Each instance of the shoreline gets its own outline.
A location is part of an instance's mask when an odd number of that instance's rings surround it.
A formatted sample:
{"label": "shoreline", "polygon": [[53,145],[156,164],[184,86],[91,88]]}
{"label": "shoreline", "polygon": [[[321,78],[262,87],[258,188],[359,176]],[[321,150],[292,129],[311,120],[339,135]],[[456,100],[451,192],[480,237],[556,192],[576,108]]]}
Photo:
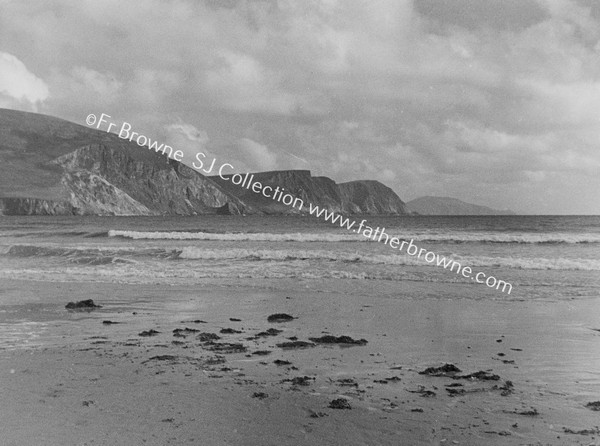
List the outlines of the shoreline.
{"label": "shoreline", "polygon": [[[313,291],[298,288],[288,291],[235,288],[42,282],[3,281],[2,326],[11,326],[10,317],[47,324],[37,339],[52,340],[44,345],[0,351],[0,362],[3,375],[1,422],[6,427],[8,444],[184,444],[191,441],[206,444],[464,444],[590,444],[598,416],[584,404],[600,399],[594,392],[600,379],[593,362],[600,353],[599,334],[593,324],[600,302],[594,299],[537,302],[430,298],[408,299]],[[283,349],[276,345],[295,337],[301,341],[326,335],[364,339],[369,343],[355,346],[319,345],[302,349]],[[420,371],[447,363],[458,366],[461,377],[479,371],[498,376],[498,380],[419,375]],[[224,353],[197,339],[200,333],[212,333],[222,337],[215,343],[240,344],[247,350]],[[64,309],[66,302],[90,297],[104,308],[87,313],[71,313]],[[283,323],[268,323],[268,314],[289,313],[297,319]],[[339,397],[348,400],[352,410],[330,409],[328,404]],[[249,339],[270,328],[282,331],[275,335]],[[141,331],[158,330],[157,336],[140,337]],[[501,395],[508,380],[515,386]],[[289,365],[275,365],[274,360],[291,361]],[[12,289],[22,300],[10,299]],[[112,325],[103,324],[104,319],[119,323]]]}

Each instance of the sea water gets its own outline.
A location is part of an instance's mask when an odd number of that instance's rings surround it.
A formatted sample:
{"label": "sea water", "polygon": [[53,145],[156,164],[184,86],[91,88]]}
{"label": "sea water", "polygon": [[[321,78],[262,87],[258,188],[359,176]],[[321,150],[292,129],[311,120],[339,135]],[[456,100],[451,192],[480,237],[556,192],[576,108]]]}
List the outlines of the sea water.
{"label": "sea water", "polygon": [[488,297],[502,299],[570,299],[600,296],[600,216],[464,216],[448,217],[424,216],[367,217],[367,223],[403,240],[410,240],[429,251],[511,284],[510,295],[433,264],[313,217],[263,216],[67,217],[22,216],[16,217],[0,217],[0,278],[69,282],[86,282],[186,284],[221,281],[234,287],[238,280],[257,284],[285,280],[287,287],[297,281],[318,283],[330,279],[341,281],[349,288],[369,289],[371,284],[384,282],[389,289],[400,288],[402,283],[432,282],[460,286],[462,298]]}

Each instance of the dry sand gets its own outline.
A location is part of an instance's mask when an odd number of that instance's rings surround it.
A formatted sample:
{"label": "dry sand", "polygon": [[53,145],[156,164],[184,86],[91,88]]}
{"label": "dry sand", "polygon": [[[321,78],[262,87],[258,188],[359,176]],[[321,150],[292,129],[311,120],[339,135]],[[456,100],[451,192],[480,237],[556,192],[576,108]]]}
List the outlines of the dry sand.
{"label": "dry sand", "polygon": [[[73,284],[9,281],[1,285],[2,310],[0,318],[5,335],[0,353],[2,445],[181,445],[579,445],[600,444],[600,413],[584,406],[598,399],[600,344],[599,300],[537,302],[393,297],[365,298],[358,293],[283,292],[270,290],[97,284]],[[276,344],[328,335],[365,339],[366,345],[320,345],[286,350]],[[63,306],[69,301],[89,298],[104,307],[88,312],[69,312]],[[435,377],[418,373],[450,362],[462,371]],[[296,318],[287,322],[271,323],[266,320],[271,313],[288,313]],[[345,399],[351,409],[329,408],[332,400]],[[255,337],[269,329],[282,330],[276,335]],[[215,333],[221,339],[210,341],[200,333]],[[139,336],[147,330],[159,331],[155,336]],[[289,365],[276,365],[275,360],[290,361]],[[464,377],[479,370],[487,373]]]}

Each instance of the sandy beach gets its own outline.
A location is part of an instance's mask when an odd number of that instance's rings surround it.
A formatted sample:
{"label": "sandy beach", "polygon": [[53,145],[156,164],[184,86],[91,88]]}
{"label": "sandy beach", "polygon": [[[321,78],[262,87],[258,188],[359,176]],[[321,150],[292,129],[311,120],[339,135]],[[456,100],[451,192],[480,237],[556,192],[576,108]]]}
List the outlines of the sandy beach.
{"label": "sandy beach", "polygon": [[[472,445],[586,445],[598,443],[598,413],[585,405],[600,399],[597,393],[600,328],[596,318],[600,303],[595,299],[537,302],[418,297],[409,283],[394,295],[363,299],[359,292],[347,293],[333,281],[320,287],[332,291],[281,292],[280,286],[247,289],[213,286],[167,286],[21,281],[3,281],[1,323],[5,334],[0,355],[3,445],[82,445],[181,444],[240,445],[412,445],[449,444]],[[102,308],[81,312],[64,309],[67,302],[90,298]],[[268,322],[272,313],[285,313],[295,318],[284,322]],[[431,283],[430,294],[445,295]]]}

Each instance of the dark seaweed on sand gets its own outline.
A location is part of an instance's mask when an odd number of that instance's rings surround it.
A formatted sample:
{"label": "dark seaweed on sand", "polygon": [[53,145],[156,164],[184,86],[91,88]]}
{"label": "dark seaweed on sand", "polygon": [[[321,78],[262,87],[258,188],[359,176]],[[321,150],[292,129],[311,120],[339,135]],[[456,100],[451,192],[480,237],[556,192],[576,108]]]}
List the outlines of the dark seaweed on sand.
{"label": "dark seaweed on sand", "polygon": [[418,373],[422,375],[435,376],[451,376],[456,373],[460,373],[462,371],[458,367],[452,364],[447,363],[442,366],[438,367],[430,367]]}
{"label": "dark seaweed on sand", "polygon": [[319,344],[334,344],[357,345],[365,345],[369,342],[364,339],[355,340],[349,336],[341,336],[325,335],[320,337],[314,337],[308,338],[312,341]]}
{"label": "dark seaweed on sand", "polygon": [[222,334],[238,334],[242,333],[242,331],[236,330],[232,328],[224,328],[220,330],[221,335]]}
{"label": "dark seaweed on sand", "polygon": [[174,355],[157,355],[159,356],[154,356],[143,362],[141,363],[145,363],[147,362],[156,360],[159,361],[176,361],[180,358],[179,357]]}
{"label": "dark seaweed on sand", "polygon": [[288,342],[284,342],[275,345],[278,347],[286,349],[302,348],[313,347],[317,345],[315,344],[310,342],[304,341],[292,341]]}
{"label": "dark seaweed on sand", "polygon": [[200,341],[201,342],[209,342],[221,339],[218,335],[214,333],[204,332],[196,336],[196,339]]}
{"label": "dark seaweed on sand", "polygon": [[301,376],[299,377],[295,377],[291,379],[285,379],[281,382],[291,382],[292,385],[301,386],[308,386],[316,379],[313,377],[305,376]]}
{"label": "dark seaweed on sand", "polygon": [[393,377],[385,378],[384,381],[389,382],[400,382],[401,380],[401,378],[397,376],[391,376]]}
{"label": "dark seaweed on sand", "polygon": [[491,380],[495,381],[500,380],[500,376],[495,374],[492,374],[488,372],[484,371],[479,371],[466,375],[455,376],[452,378],[457,379],[463,379],[476,380],[487,381]]}
{"label": "dark seaweed on sand", "polygon": [[271,354],[271,351],[269,350],[260,350],[252,352],[252,355],[265,356]]}
{"label": "dark seaweed on sand", "polygon": [[423,397],[433,397],[437,395],[434,391],[428,390],[423,386],[419,386],[417,390],[406,390],[411,393],[415,393],[420,395]]}
{"label": "dark seaweed on sand", "polygon": [[350,378],[340,378],[342,379],[338,379],[336,382],[338,385],[343,386],[358,387],[358,384],[354,379]]}
{"label": "dark seaweed on sand", "polygon": [[184,337],[188,334],[198,332],[201,330],[186,327],[184,328],[178,328],[173,330],[173,335],[177,337]]}
{"label": "dark seaweed on sand", "polygon": [[580,435],[593,435],[600,434],[600,429],[597,427],[590,429],[575,430],[565,427],[563,427],[563,431],[566,433]]}
{"label": "dark seaweed on sand", "polygon": [[242,344],[238,343],[222,343],[210,342],[204,345],[207,350],[223,353],[226,354],[238,353],[242,353],[247,351],[247,347]]}
{"label": "dark seaweed on sand", "polygon": [[508,380],[506,380],[502,386],[494,386],[494,390],[501,390],[501,396],[508,396],[512,393],[514,389],[514,385],[512,381]]}
{"label": "dark seaweed on sand", "polygon": [[215,355],[217,356],[206,358],[198,358],[187,356],[165,355],[158,355],[149,358],[141,363],[144,364],[155,361],[165,361],[171,363],[183,363],[185,362],[205,366],[209,366],[221,364],[225,363],[225,359],[221,356]]}
{"label": "dark seaweed on sand", "polygon": [[278,360],[274,360],[273,363],[278,366],[292,365],[292,362],[286,360],[276,359]]}
{"label": "dark seaweed on sand", "polygon": [[447,391],[449,395],[453,396],[458,395],[462,395],[466,393],[466,390],[462,388],[448,388],[447,386],[446,391]]}
{"label": "dark seaweed on sand", "polygon": [[66,309],[75,310],[92,310],[97,308],[101,308],[101,306],[100,305],[96,305],[92,299],[86,299],[88,300],[84,300],[76,302],[69,302],[65,307]]}
{"label": "dark seaweed on sand", "polygon": [[270,322],[274,323],[285,322],[291,321],[295,319],[294,317],[288,314],[282,313],[277,313],[269,316],[268,315],[267,321]]}
{"label": "dark seaweed on sand", "polygon": [[138,334],[139,336],[144,337],[149,337],[158,335],[160,332],[153,329],[150,330],[144,331],[143,331]]}
{"label": "dark seaweed on sand", "polygon": [[260,332],[256,334],[256,337],[262,337],[275,336],[281,333],[283,331],[273,328],[269,328],[268,330]]}
{"label": "dark seaweed on sand", "polygon": [[586,407],[594,411],[600,411],[600,401],[594,401],[596,402],[591,402],[587,403],[585,407]]}
{"label": "dark seaweed on sand", "polygon": [[519,411],[515,411],[516,414],[526,416],[535,416],[539,415],[539,412],[534,408],[530,409],[532,410]]}
{"label": "dark seaweed on sand", "polygon": [[330,402],[328,407],[332,409],[344,409],[348,410],[351,409],[351,406],[347,399],[341,398],[337,398],[339,399],[335,399]]}

